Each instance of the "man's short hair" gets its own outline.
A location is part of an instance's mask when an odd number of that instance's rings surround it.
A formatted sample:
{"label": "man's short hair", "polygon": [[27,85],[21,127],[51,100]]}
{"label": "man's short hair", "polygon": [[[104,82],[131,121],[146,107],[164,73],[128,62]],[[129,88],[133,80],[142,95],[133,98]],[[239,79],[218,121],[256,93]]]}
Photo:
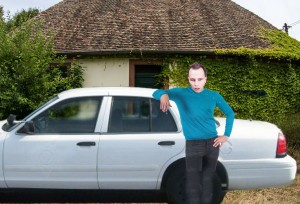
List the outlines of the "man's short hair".
{"label": "man's short hair", "polygon": [[206,78],[207,76],[207,70],[204,65],[200,64],[196,62],[194,63],[191,65],[190,64],[189,72],[191,68],[192,69],[197,70],[199,69],[203,69],[205,76]]}

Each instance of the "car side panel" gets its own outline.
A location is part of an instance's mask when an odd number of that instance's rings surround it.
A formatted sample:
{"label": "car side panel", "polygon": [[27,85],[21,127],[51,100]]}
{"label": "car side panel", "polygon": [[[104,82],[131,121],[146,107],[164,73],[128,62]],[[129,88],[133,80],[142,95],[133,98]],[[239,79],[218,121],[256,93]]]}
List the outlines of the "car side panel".
{"label": "car side panel", "polygon": [[[98,146],[99,136],[98,134],[81,135],[20,135],[11,133],[9,137],[6,139],[4,152],[5,156],[3,164],[4,164],[4,169],[5,181],[9,188],[48,188],[71,189],[97,189],[98,187],[96,176],[96,159]],[[93,142],[95,146],[79,146],[83,142]]]}
{"label": "car side panel", "polygon": [[[173,157],[183,151],[184,147],[184,142],[178,142],[180,135],[176,134],[150,134],[146,135],[142,134],[126,134],[120,135],[109,134],[105,135],[101,135],[98,157],[98,178],[100,189],[157,189],[157,182],[162,169],[165,163]],[[175,141],[174,145],[161,146],[159,143],[165,141]]]}
{"label": "car side panel", "polygon": [[5,132],[1,130],[1,126],[3,125],[0,125],[0,188],[6,188],[5,180],[4,179],[3,164],[3,147],[6,134]]}
{"label": "car side panel", "polygon": [[[49,104],[49,107],[45,107],[37,112],[28,119],[35,123],[35,128],[32,133],[27,133],[20,130],[24,124],[17,128],[9,132],[5,140],[3,155],[4,153],[3,168],[6,183],[9,188],[48,188],[71,189],[98,189],[97,174],[97,156],[99,140],[99,133],[95,133],[93,125],[97,119],[101,97],[96,96],[92,97],[77,97],[66,99],[64,98],[59,100],[54,104]],[[96,122],[101,126],[101,119]]]}
{"label": "car side panel", "polygon": [[[276,150],[278,134],[281,131],[274,125],[266,122],[235,119],[233,127],[232,133],[227,142],[223,144],[220,150],[220,156],[224,159],[232,160],[255,159],[270,159],[276,157]],[[225,118],[216,118],[220,125],[218,128],[218,134],[220,135],[224,134],[225,124]]]}
{"label": "car side panel", "polygon": [[[160,176],[165,165],[169,160],[183,151],[185,145],[184,138],[181,131],[181,126],[178,126],[179,131],[166,133],[160,132],[155,133],[151,132],[139,133],[107,133],[108,127],[108,120],[110,112],[110,105],[107,105],[105,110],[99,145],[97,169],[98,173],[98,180],[100,189],[155,189],[159,187],[157,184],[158,180],[161,180]],[[104,97],[104,103],[111,104],[111,97]],[[178,121],[178,117],[174,119]]]}

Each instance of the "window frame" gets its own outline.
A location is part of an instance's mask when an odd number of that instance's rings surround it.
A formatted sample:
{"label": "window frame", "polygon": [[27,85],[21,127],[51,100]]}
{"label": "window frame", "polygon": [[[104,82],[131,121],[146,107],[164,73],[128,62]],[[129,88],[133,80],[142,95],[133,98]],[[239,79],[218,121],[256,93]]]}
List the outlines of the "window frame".
{"label": "window frame", "polygon": [[58,106],[69,104],[76,101],[77,102],[85,100],[94,99],[98,102],[95,112],[94,118],[92,119],[93,123],[93,128],[91,128],[91,131],[77,132],[59,132],[61,131],[53,132],[38,132],[38,131],[33,134],[38,135],[45,135],[45,134],[49,135],[53,135],[57,134],[62,135],[84,134],[93,134],[96,132],[97,124],[99,123],[99,119],[100,115],[99,114],[103,101],[103,96],[79,96],[81,97],[68,98],[58,101],[55,103],[49,106],[40,112],[35,115],[31,117],[30,121],[33,121],[39,117],[44,114],[49,116],[49,111],[54,108]]}
{"label": "window frame", "polygon": [[[128,133],[132,134],[149,133],[153,134],[158,133],[175,133],[179,132],[179,128],[174,113],[170,110],[169,109],[167,113],[162,113],[165,114],[169,114],[171,118],[170,117],[170,122],[172,122],[174,127],[174,130],[168,131],[162,130],[164,131],[154,131],[153,124],[153,105],[156,100],[150,97],[132,96],[111,96],[110,106],[110,110],[108,111],[107,126],[107,133],[112,134],[128,134]],[[113,112],[115,110],[114,103],[116,98],[120,98],[126,102],[130,102],[129,98],[133,98],[133,100],[137,100],[141,102],[142,102],[142,98],[149,102],[149,115],[147,119],[148,129],[148,131],[111,131],[110,128]],[[142,114],[140,112],[137,119],[141,118]]]}

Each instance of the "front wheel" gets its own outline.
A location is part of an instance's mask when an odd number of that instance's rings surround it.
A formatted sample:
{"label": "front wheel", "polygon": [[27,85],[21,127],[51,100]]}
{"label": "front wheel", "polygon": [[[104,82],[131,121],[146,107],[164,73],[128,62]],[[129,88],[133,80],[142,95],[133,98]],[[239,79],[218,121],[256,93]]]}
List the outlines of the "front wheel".
{"label": "front wheel", "polygon": [[[185,192],[185,167],[180,167],[182,168],[178,168],[174,169],[172,173],[170,174],[166,184],[166,190],[168,202],[171,204],[184,204],[186,203]],[[212,204],[219,204],[222,202],[223,198],[226,194],[222,192],[221,183],[221,181],[217,175],[215,175],[214,182],[214,188]]]}

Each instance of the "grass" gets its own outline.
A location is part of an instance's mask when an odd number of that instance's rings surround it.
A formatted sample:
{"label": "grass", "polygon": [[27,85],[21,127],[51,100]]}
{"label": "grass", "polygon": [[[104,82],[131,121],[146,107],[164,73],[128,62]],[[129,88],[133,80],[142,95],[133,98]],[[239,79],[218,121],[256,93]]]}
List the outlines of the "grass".
{"label": "grass", "polygon": [[300,204],[300,174],[298,174],[295,183],[291,185],[284,187],[278,188],[274,188],[258,190],[236,191],[230,192],[226,195],[222,204]]}

